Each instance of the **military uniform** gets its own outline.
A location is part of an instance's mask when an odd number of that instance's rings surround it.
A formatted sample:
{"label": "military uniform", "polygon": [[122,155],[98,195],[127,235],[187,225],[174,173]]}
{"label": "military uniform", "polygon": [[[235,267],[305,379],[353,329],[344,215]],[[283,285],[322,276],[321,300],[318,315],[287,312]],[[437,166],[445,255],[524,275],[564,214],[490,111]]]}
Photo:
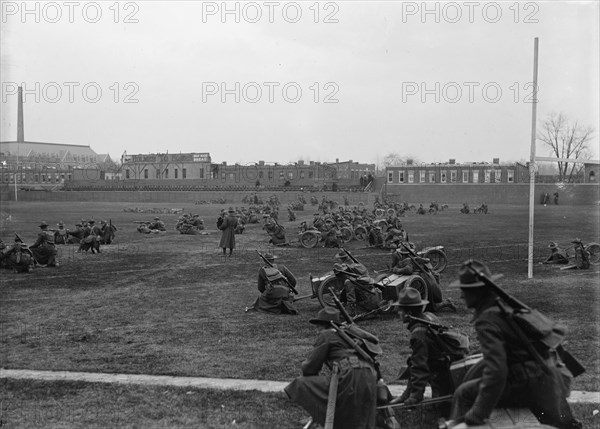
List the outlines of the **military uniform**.
{"label": "military uniform", "polygon": [[54,232],[54,240],[55,244],[63,244],[61,245],[67,244],[69,231],[68,230],[64,228],[64,224],[62,222],[57,225],[58,229]]}
{"label": "military uniform", "polygon": [[[293,304],[293,298],[291,294],[290,287],[287,282],[295,287],[297,281],[294,275],[283,265],[279,265],[273,264],[272,268],[268,266],[261,267],[258,274],[258,281],[257,286],[258,290],[261,294],[256,300],[253,306],[256,310],[274,314],[298,314]],[[273,261],[274,257],[267,255],[267,259]]]}
{"label": "military uniform", "polygon": [[[339,335],[334,329],[326,329],[325,325],[318,335],[310,355],[302,364],[302,375],[289,384],[284,390],[291,400],[300,405],[310,414],[314,422],[324,426],[327,407],[330,379],[330,375],[319,375],[323,365],[331,367],[336,361],[340,368],[334,422],[334,429],[376,429],[377,373],[372,364],[363,360]],[[319,311],[319,317],[326,312],[338,312],[329,308]],[[317,323],[319,319],[311,319],[311,323]]]}
{"label": "military uniform", "polygon": [[231,256],[234,248],[235,248],[235,229],[237,225],[238,221],[234,210],[230,208],[227,216],[223,218],[223,222],[217,227],[222,231],[219,247],[221,247],[224,255],[226,254],[226,249],[229,248],[229,256]]}
{"label": "military uniform", "polygon": [[[407,362],[408,368],[407,372],[408,380],[407,387],[401,396],[394,402],[403,403],[410,398],[410,402],[422,402],[426,385],[431,384],[432,397],[442,396],[452,394],[453,390],[453,385],[448,361],[439,343],[424,323],[410,321],[406,327],[410,332],[410,346],[412,353]],[[438,318],[431,313],[426,312],[415,316],[435,323],[440,323]]]}
{"label": "military uniform", "polygon": [[[549,374],[536,362],[496,303],[497,296],[473,276],[461,268],[459,280],[451,283],[450,287],[461,287],[467,306],[474,309],[474,325],[483,355],[483,371],[480,377],[466,381],[458,387],[453,397],[452,412],[452,419],[464,418],[465,422],[472,425],[482,424],[488,418],[495,407],[528,407],[542,423],[562,429],[570,429],[581,428],[581,424],[574,419],[566,399],[570,389],[571,374],[562,363],[549,356],[542,356],[546,362]],[[492,280],[501,276],[491,276],[486,266],[477,261],[472,261]],[[487,288],[473,296],[472,288]]]}
{"label": "military uniform", "polygon": [[40,264],[50,267],[58,267],[59,265],[58,261],[56,260],[57,250],[54,243],[54,234],[46,229],[48,225],[45,221],[40,226],[41,230],[38,234],[37,238],[34,244],[29,247],[36,261]]}

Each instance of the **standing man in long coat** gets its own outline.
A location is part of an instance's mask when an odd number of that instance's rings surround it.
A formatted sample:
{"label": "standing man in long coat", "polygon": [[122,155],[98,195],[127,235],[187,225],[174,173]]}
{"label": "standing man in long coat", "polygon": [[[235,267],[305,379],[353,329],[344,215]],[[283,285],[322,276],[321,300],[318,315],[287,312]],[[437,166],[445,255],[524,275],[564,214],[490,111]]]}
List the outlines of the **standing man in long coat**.
{"label": "standing man in long coat", "polygon": [[229,255],[231,258],[235,244],[235,229],[237,225],[238,221],[235,215],[235,211],[231,206],[228,211],[228,215],[223,218],[223,222],[217,227],[222,231],[222,235],[220,241],[219,247],[223,248],[222,249],[222,256],[226,256],[226,249],[229,248]]}

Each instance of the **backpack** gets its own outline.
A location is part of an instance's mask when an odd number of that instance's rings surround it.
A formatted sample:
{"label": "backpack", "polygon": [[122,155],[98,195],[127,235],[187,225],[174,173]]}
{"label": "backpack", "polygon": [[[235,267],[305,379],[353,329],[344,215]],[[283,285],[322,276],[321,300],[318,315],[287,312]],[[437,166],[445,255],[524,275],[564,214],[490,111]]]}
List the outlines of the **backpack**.
{"label": "backpack", "polygon": [[437,331],[432,328],[428,328],[428,330],[433,332],[442,348],[449,358],[451,362],[462,359],[469,354],[470,345],[468,336],[465,335],[453,330],[449,330]]}
{"label": "backpack", "polygon": [[438,328],[430,326],[418,326],[413,330],[426,330],[429,335],[431,335],[442,350],[442,354],[446,356],[450,363],[464,358],[470,353],[470,344],[468,336],[451,329],[443,328]]}
{"label": "backpack", "polygon": [[270,290],[276,285],[283,285],[288,286],[284,276],[278,269],[266,265],[263,269],[265,273],[267,282],[267,289]]}

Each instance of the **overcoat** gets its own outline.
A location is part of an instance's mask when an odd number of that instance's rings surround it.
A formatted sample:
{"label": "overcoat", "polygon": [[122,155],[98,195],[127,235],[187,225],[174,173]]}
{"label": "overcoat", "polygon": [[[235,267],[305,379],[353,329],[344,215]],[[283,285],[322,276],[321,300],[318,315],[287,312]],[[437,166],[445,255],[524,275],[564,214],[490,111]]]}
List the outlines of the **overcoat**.
{"label": "overcoat", "polygon": [[228,248],[232,249],[235,248],[235,229],[237,225],[237,218],[234,214],[230,213],[227,217],[224,218],[222,224],[218,228],[222,231],[222,235],[220,241],[219,247],[224,248]]}
{"label": "overcoat", "polygon": [[303,362],[302,369],[303,375],[297,378],[284,389],[291,400],[302,406],[311,416],[314,422],[324,425],[327,406],[330,379],[329,375],[318,375],[324,364],[331,367],[334,361],[339,362],[340,366],[338,390],[334,422],[334,429],[374,429],[376,420],[376,404],[377,396],[376,389],[377,379],[376,372],[371,364],[358,358],[356,351],[349,347],[334,329],[325,329],[319,333],[310,356]]}
{"label": "overcoat", "polygon": [[481,422],[489,417],[495,406],[510,407],[528,407],[542,423],[562,429],[581,427],[574,418],[566,399],[569,394],[571,375],[565,366],[550,356],[545,356],[548,369],[548,374],[532,357],[492,297],[475,307],[474,323],[483,356],[483,372],[480,378],[469,380],[460,385],[454,394],[452,408],[452,418],[464,417],[471,422]]}

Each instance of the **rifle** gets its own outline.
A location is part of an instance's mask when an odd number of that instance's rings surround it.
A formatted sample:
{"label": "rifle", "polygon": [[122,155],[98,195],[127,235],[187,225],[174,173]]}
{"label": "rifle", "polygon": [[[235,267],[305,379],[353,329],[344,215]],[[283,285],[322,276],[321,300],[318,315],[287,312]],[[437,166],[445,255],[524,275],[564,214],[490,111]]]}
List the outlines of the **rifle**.
{"label": "rifle", "polygon": [[353,262],[358,264],[359,263],[357,259],[346,249],[344,247],[340,247],[341,250],[346,253],[346,254]]}
{"label": "rifle", "polygon": [[432,270],[426,269],[415,259],[419,256],[410,248],[410,247],[405,244],[405,242],[401,242],[400,244],[409,252],[408,256],[418,269],[423,272],[426,273],[430,272]]}
{"label": "rifle", "polygon": [[[299,293],[297,290],[289,281],[283,274],[282,277],[284,279],[288,286],[295,295],[298,295]],[[256,253],[262,258],[264,262],[272,268],[274,268],[273,264],[262,254],[257,250],[256,249]]]}
{"label": "rifle", "polygon": [[334,425],[334,421],[337,398],[338,385],[339,381],[339,373],[340,371],[338,362],[334,362],[332,368],[332,374],[329,387],[328,396],[324,429],[333,429]]}
{"label": "rifle", "polygon": [[[506,292],[497,285],[488,277],[484,273],[473,266],[473,260],[469,260],[464,264],[472,273],[494,292],[498,295],[497,303],[503,313],[507,316],[507,320],[522,341],[527,350],[538,363],[539,363],[546,373],[549,373],[549,368],[529,339],[514,319],[514,315],[518,315],[521,320],[529,325],[530,329],[534,331],[546,330],[557,331],[558,336],[564,335],[564,332],[559,332],[560,327],[548,326],[554,323],[535,309],[531,308]],[[576,377],[586,370],[577,359],[564,349],[560,342],[556,343],[545,338],[539,338],[539,341],[550,350],[554,349],[569,371]]]}
{"label": "rifle", "polygon": [[440,331],[445,331],[451,329],[452,329],[452,327],[433,322],[432,322],[428,320],[412,316],[413,315],[406,314],[408,315],[404,316],[410,320],[421,323],[427,325],[427,326]]}

